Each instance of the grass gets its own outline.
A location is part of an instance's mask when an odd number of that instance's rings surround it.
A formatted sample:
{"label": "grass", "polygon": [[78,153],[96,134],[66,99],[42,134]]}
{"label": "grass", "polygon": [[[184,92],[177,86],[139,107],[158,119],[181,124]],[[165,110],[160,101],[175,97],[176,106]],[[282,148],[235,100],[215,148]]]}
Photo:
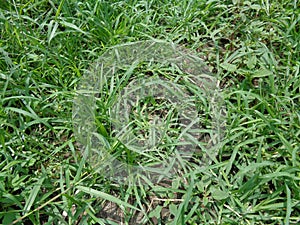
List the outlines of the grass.
{"label": "grass", "polygon": [[[0,221],[4,224],[134,224],[138,222],[145,224],[300,224],[300,162],[299,158],[300,144],[300,52],[299,36],[300,6],[298,1],[262,0],[245,1],[241,0],[223,1],[154,0],[150,1],[125,0],[103,1],[37,1],[0,0],[0,202]],[[180,177],[166,184],[157,184],[150,182],[142,186],[115,183],[97,171],[81,156],[80,147],[74,136],[72,121],[73,101],[80,79],[101,54],[114,45],[133,41],[148,40],[152,38],[161,39],[182,45],[200,56],[220,83],[227,110],[225,136],[215,161],[205,168],[197,168],[200,158],[194,157]],[[131,161],[140,156],[133,155]]]}

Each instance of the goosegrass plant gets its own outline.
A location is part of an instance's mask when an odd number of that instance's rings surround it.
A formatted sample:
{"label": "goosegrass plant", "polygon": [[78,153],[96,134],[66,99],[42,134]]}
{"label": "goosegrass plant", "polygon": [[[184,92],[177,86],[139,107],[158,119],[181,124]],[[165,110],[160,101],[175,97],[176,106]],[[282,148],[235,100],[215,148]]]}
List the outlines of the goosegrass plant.
{"label": "goosegrass plant", "polygon": [[[0,224],[286,224],[300,224],[299,164],[300,136],[300,73],[300,55],[299,34],[300,8],[299,1],[237,0],[228,1],[150,0],[76,1],[0,0],[0,194]],[[149,180],[143,185],[117,184],[95,170],[81,154],[81,147],[74,137],[72,123],[72,107],[78,83],[93,62],[110,47],[130,41],[148,40],[153,38],[171,41],[190,49],[200,56],[220,83],[227,113],[225,135],[215,160],[205,168],[198,167],[200,158],[194,157],[181,172],[180,177],[164,184],[153,183]]]}
{"label": "goosegrass plant", "polygon": [[[203,90],[190,82],[199,82],[189,75],[183,74],[177,67],[168,63],[165,65],[157,65],[157,63],[151,62],[144,65],[137,65],[135,69],[131,67],[126,70],[120,70],[106,80],[97,91],[101,90],[99,95],[96,99],[96,116],[98,131],[102,136],[106,137],[108,147],[107,151],[120,156],[125,153],[127,160],[132,161],[129,163],[137,165],[144,161],[163,161],[177,148],[185,149],[184,145],[190,145],[187,140],[192,138],[192,136],[197,136],[199,140],[193,141],[205,145],[204,140],[200,140],[202,136],[209,135],[207,127],[213,127],[213,123],[219,122],[214,118],[209,117],[207,112],[210,112],[208,101],[211,101],[212,93],[216,90]],[[202,85],[209,85],[214,86],[214,80],[202,81]],[[203,117],[196,127],[188,123],[194,123],[194,120],[199,117]],[[95,76],[87,76],[84,86],[88,83],[94,84],[88,81]],[[197,131],[189,131],[186,127],[192,126]],[[82,127],[80,119],[75,126]],[[191,111],[189,116],[185,115],[184,111]],[[180,138],[186,142],[183,144],[179,142]],[[88,108],[88,104],[81,106],[81,107]],[[131,146],[131,151],[124,146]],[[80,107],[77,103],[74,110],[77,112],[76,107]],[[80,135],[78,131],[78,136],[83,136],[86,134]],[[220,109],[217,104],[216,108]],[[185,153],[188,154],[187,148]],[[82,121],[90,121],[86,119]],[[83,126],[87,126],[86,122]],[[134,157],[130,156],[132,153]]]}

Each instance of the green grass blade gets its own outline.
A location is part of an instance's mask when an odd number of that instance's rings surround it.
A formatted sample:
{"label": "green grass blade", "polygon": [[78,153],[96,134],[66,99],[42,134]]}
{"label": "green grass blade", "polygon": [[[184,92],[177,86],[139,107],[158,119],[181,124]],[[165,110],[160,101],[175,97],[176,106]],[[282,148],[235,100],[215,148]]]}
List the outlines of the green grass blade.
{"label": "green grass blade", "polygon": [[91,188],[79,185],[75,188],[81,191],[91,195],[97,197],[113,202],[119,205],[120,206],[128,207],[129,208],[140,211],[139,209],[135,207],[128,203],[121,200],[120,199],[108,194]]}

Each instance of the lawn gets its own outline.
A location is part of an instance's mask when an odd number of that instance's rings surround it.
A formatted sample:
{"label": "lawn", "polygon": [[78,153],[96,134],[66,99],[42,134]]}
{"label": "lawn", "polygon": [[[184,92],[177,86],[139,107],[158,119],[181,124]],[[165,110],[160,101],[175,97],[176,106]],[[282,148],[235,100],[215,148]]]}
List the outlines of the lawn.
{"label": "lawn", "polygon": [[[169,224],[179,225],[218,224],[300,224],[300,4],[298,0],[283,1],[255,0],[250,1],[238,0],[113,0],[109,1],[97,0],[78,1],[74,0],[0,0],[0,224]],[[185,141],[193,141],[195,150],[190,157],[178,157],[173,178],[160,180],[150,178],[138,171],[132,175],[141,175],[136,179],[129,179],[130,172],[118,171],[118,165],[110,162],[105,153],[97,158],[88,150],[95,147],[96,137],[102,140],[109,155],[131,168],[138,165],[145,166],[158,161],[166,164],[176,145],[180,147],[183,127],[187,126],[180,115],[184,107],[196,112],[201,127],[192,128],[197,134],[203,130],[202,140],[186,135]],[[154,62],[136,52],[145,50],[147,46],[136,44],[150,42],[176,46],[177,51],[194,56],[199,65],[182,71],[173,63],[163,61],[169,56],[165,47],[159,50],[165,59]],[[149,77],[155,78],[145,90],[157,92],[157,96],[146,96],[133,107],[130,116],[126,110],[127,103],[122,103],[119,96],[130,96],[130,90],[146,84],[135,83],[134,79],[144,80]],[[207,139],[212,140],[215,122],[212,117],[215,113],[210,95],[197,85],[208,79],[209,90],[214,90],[222,104],[223,113],[217,110],[222,119],[219,124],[218,143],[212,147]],[[102,87],[98,87],[99,71],[94,69],[101,63],[107,68],[120,66]],[[156,130],[160,131],[160,146],[149,151],[148,147],[158,143],[150,137]],[[126,144],[139,137],[136,143],[144,151],[132,151]],[[96,94],[79,95],[82,90],[87,91],[86,85],[96,89]],[[135,55],[143,59],[135,65],[125,56]],[[203,74],[208,76],[198,83],[189,77],[191,70],[198,80]],[[127,136],[119,131],[130,124],[132,133]],[[118,64],[113,56],[126,45]],[[156,119],[165,121],[164,126],[155,130]],[[91,139],[89,127],[93,123],[97,133]],[[162,78],[159,82],[170,82],[169,89],[161,83],[155,83],[157,78]],[[178,103],[175,108],[170,99],[175,95]],[[214,155],[201,150],[211,148]],[[151,58],[152,51],[144,51],[147,56]]]}

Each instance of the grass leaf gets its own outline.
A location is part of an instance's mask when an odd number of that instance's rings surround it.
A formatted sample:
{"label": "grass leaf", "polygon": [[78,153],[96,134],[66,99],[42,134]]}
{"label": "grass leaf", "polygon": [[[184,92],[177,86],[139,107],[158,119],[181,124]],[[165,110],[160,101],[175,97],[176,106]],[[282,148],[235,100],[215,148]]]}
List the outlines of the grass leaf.
{"label": "grass leaf", "polygon": [[120,199],[108,194],[91,188],[79,185],[75,188],[81,191],[91,195],[95,197],[101,198],[106,200],[109,201],[113,202],[119,205],[120,206],[122,206],[137,210],[139,211],[139,209],[135,207],[128,203],[121,200]]}
{"label": "grass leaf", "polygon": [[37,183],[36,183],[31,191],[29,196],[24,207],[23,212],[24,214],[28,213],[35,201],[38,194],[43,183],[45,179],[45,177],[43,177],[39,179]]}

